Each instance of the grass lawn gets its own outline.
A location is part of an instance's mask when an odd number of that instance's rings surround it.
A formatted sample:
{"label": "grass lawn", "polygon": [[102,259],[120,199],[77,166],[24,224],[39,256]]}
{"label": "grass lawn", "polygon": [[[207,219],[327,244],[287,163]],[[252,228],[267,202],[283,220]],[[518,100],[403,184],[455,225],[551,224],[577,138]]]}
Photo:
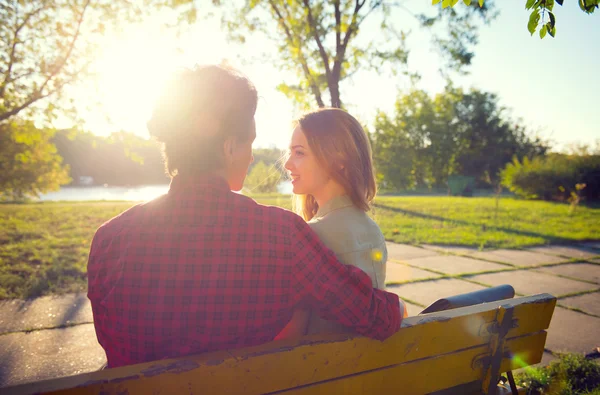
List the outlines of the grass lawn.
{"label": "grass lawn", "polygon": [[[373,217],[382,228],[387,240],[415,244],[447,244],[473,246],[484,248],[506,247],[513,248],[552,243],[563,243],[582,240],[600,239],[600,208],[578,207],[573,214],[569,214],[569,205],[532,201],[525,201],[506,198],[500,200],[497,219],[495,215],[495,200],[491,198],[420,197],[382,197],[377,198]],[[0,299],[33,297],[41,295],[86,290],[86,266],[90,243],[95,230],[104,222],[131,206],[132,202],[83,202],[79,203],[0,204]],[[264,204],[291,207],[290,196],[258,195],[255,199]]]}

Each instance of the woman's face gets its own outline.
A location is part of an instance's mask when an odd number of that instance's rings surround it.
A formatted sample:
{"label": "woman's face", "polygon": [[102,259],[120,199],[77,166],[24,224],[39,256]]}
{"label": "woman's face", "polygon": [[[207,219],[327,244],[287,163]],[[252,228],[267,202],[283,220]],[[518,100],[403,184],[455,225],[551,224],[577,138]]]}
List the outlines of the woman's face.
{"label": "woman's face", "polygon": [[289,172],[293,187],[293,193],[300,195],[310,194],[314,196],[319,194],[319,192],[325,188],[330,178],[324,168],[318,162],[309,146],[305,135],[299,125],[293,132],[289,149],[290,149],[289,157],[284,166]]}

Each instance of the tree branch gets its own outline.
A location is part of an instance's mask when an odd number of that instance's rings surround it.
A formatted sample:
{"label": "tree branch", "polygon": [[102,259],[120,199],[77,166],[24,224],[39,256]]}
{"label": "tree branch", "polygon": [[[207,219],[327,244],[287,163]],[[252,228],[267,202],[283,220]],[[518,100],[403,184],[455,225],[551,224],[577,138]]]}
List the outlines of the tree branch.
{"label": "tree branch", "polygon": [[10,82],[10,76],[15,59],[16,48],[19,43],[18,36],[22,28],[27,24],[31,17],[32,17],[45,8],[43,6],[34,10],[25,16],[21,24],[17,26],[14,33],[14,37],[9,58],[9,63],[6,71],[4,74],[4,78],[2,83],[0,86],[0,98],[3,98],[7,84]]}
{"label": "tree branch", "polygon": [[335,24],[336,36],[336,55],[341,43],[341,20],[340,1],[338,0],[334,0],[334,8],[335,20],[336,26]]}
{"label": "tree branch", "polygon": [[318,33],[314,19],[312,15],[312,11],[311,9],[309,0],[302,0],[307,10],[307,16],[310,29],[316,42],[318,46],[319,52],[324,64],[326,77],[327,77],[328,81],[331,73],[329,63],[329,58],[327,53],[324,48]]}
{"label": "tree branch", "polygon": [[38,92],[42,95],[43,90],[48,83],[53,78],[62,70],[69,59],[70,58],[76,42],[79,36],[85,13],[91,1],[92,0],[87,0],[81,12],[77,23],[77,27],[74,35],[72,40],[69,45],[67,52],[60,63],[51,73],[46,80],[39,89]]}
{"label": "tree branch", "polygon": [[[366,0],[360,1],[361,0],[356,0],[351,22],[341,45],[336,48],[336,56],[332,73],[334,78],[340,79],[342,62],[345,56],[345,52],[350,39],[356,27],[357,30],[358,26],[356,25],[358,13],[365,4]],[[373,8],[377,6],[381,2],[377,2]]]}
{"label": "tree branch", "polygon": [[[308,81],[316,100],[319,107],[324,107],[324,103],[322,99],[319,87],[317,85],[305,59],[300,45],[297,46],[299,59],[304,73]],[[284,30],[290,46],[296,47],[293,36],[290,30],[285,23],[285,19],[276,5],[273,0],[269,0],[269,3],[276,14],[280,25]]]}
{"label": "tree branch", "polygon": [[62,71],[65,65],[71,56],[77,40],[79,36],[85,13],[91,1],[92,0],[87,0],[79,16],[76,30],[70,43],[66,54],[48,76],[40,87],[30,95],[29,99],[22,104],[10,110],[0,114],[0,122],[16,115],[23,110],[34,103],[51,95],[61,90],[66,84],[74,82],[77,78],[77,76],[85,67],[80,68],[80,70],[73,74],[74,77],[58,84],[52,89],[45,94],[44,91],[49,83],[51,81]]}
{"label": "tree branch", "polygon": [[16,115],[20,112],[34,103],[38,101],[54,94],[61,90],[64,86],[75,81],[76,77],[66,81],[64,81],[60,84],[59,84],[52,90],[42,95],[39,90],[34,93],[26,102],[19,106],[11,110],[6,112],[0,113],[0,122],[10,118],[11,117]]}

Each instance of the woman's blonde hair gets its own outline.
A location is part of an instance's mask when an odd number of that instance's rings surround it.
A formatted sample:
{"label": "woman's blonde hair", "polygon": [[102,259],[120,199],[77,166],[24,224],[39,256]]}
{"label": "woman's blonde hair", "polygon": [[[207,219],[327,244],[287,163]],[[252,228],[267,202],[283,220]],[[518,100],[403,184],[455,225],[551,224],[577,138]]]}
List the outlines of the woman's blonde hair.
{"label": "woman's blonde hair", "polygon": [[[309,146],[315,156],[318,163],[323,167],[330,177],[342,186],[354,205],[364,211],[368,211],[377,191],[371,155],[371,147],[366,133],[360,123],[350,114],[340,109],[334,108],[323,108],[303,115],[292,123],[295,128],[300,127],[306,138]],[[315,216],[319,207],[314,197],[308,194],[296,196],[294,200],[294,210],[307,221]]]}

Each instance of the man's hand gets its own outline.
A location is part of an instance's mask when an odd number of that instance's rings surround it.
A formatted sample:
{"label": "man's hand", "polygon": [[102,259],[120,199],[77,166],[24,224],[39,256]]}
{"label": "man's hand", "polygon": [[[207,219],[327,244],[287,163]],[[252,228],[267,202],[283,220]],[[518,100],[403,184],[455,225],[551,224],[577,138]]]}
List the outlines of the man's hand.
{"label": "man's hand", "polygon": [[399,297],[400,307],[400,311],[403,318],[409,317],[408,316],[407,308],[405,302],[401,299]]}

